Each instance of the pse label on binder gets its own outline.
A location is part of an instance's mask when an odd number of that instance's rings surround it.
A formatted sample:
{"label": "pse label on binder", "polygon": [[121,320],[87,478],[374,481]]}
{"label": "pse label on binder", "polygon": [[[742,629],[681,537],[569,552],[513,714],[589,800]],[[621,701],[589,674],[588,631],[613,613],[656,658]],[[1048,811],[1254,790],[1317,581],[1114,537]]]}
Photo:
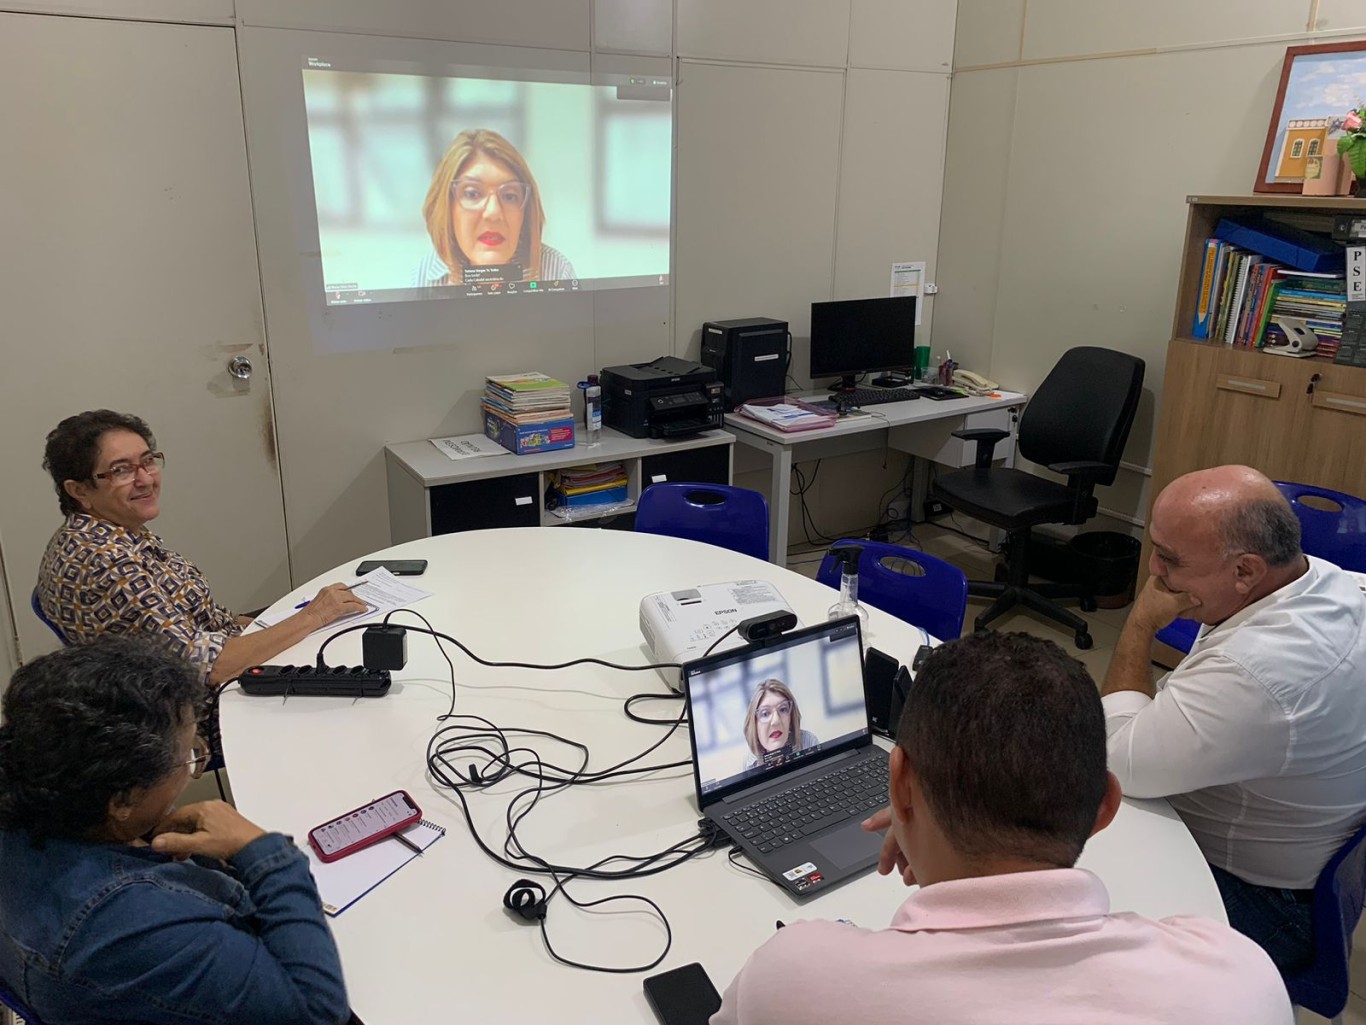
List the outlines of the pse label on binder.
{"label": "pse label on binder", "polygon": [[1366,246],[1348,246],[1346,250],[1347,264],[1346,271],[1347,293],[1347,301],[1352,302],[1366,302]]}

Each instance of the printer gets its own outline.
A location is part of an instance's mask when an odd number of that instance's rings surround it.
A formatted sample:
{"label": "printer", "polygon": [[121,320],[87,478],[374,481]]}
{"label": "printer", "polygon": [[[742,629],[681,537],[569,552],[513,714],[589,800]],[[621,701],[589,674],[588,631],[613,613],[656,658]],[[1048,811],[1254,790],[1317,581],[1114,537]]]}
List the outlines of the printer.
{"label": "printer", "polygon": [[685,436],[721,426],[724,412],[723,385],[715,370],[698,363],[667,355],[647,363],[624,365],[603,368],[600,374],[604,425],[635,438],[668,438]]}

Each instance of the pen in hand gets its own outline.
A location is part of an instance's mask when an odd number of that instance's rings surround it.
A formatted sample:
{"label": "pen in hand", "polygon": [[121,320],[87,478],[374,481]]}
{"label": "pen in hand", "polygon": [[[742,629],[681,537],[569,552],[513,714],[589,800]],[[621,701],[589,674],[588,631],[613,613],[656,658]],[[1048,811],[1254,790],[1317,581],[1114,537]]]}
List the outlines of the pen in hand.
{"label": "pen in hand", "polygon": [[[306,607],[311,603],[312,599],[307,599],[294,606],[295,611],[300,610]],[[350,591],[365,581],[357,581],[347,585],[343,585],[342,589]]]}

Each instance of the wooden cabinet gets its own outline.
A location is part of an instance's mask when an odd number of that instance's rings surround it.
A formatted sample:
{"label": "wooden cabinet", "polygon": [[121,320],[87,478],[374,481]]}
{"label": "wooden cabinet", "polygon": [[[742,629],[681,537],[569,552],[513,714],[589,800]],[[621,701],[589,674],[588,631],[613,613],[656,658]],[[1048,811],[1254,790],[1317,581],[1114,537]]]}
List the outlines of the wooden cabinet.
{"label": "wooden cabinet", "polygon": [[1323,358],[1296,359],[1191,338],[1206,240],[1222,217],[1264,214],[1306,230],[1329,235],[1335,214],[1350,213],[1366,220],[1366,200],[1344,197],[1191,197],[1172,338],[1169,342],[1153,467],[1152,498],[1174,478],[1192,470],[1228,463],[1247,463],[1275,479],[1297,481],[1366,497],[1366,368],[1336,365]]}

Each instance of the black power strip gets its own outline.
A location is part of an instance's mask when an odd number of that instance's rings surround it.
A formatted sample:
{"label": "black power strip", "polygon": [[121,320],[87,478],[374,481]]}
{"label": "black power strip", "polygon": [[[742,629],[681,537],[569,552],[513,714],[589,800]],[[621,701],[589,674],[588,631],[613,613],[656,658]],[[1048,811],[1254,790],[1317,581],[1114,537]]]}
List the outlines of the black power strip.
{"label": "black power strip", "polygon": [[240,677],[238,681],[243,691],[253,695],[276,696],[292,695],[309,696],[380,697],[390,690],[391,678],[389,670],[372,670],[361,666],[320,668],[308,665],[261,665],[248,668]]}

